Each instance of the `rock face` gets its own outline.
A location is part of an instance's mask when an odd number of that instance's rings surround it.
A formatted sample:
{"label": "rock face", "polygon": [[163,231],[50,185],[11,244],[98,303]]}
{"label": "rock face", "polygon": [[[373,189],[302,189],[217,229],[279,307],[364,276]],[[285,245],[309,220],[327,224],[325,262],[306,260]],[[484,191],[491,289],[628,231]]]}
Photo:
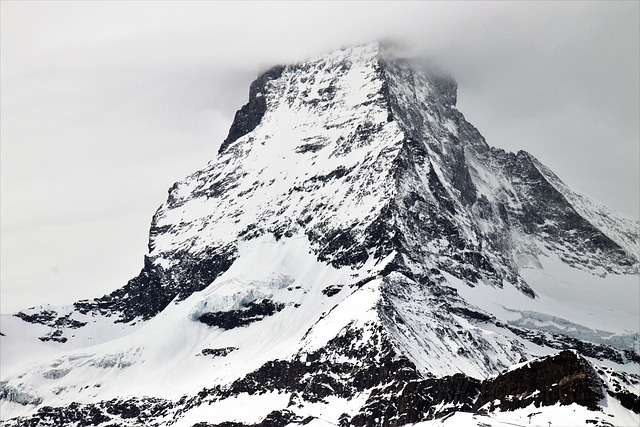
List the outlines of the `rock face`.
{"label": "rock face", "polygon": [[[140,274],[109,295],[61,308],[33,308],[17,314],[2,341],[27,332],[49,352],[34,365],[14,364],[3,370],[3,417],[8,425],[94,425],[282,426],[326,422],[346,426],[399,426],[452,415],[464,411],[481,414],[573,404],[598,412],[604,399],[614,399],[630,414],[637,413],[640,376],[632,373],[640,361],[637,324],[638,222],[623,218],[571,191],[555,175],[527,152],[510,153],[492,148],[456,108],[457,85],[453,79],[412,63],[376,43],[341,50],[298,64],[274,67],[251,84],[249,102],[238,111],[215,161],[170,188],[168,198],[152,218],[148,252]],[[30,396],[21,404],[7,396]]]}
{"label": "rock face", "polygon": [[530,362],[523,366],[502,374],[490,381],[486,381],[481,388],[481,394],[476,404],[479,407],[489,404],[493,410],[498,404],[502,410],[512,410],[526,407],[532,404],[537,407],[544,406],[549,406],[559,403],[565,405],[575,403],[597,411],[600,401],[604,398],[603,383],[592,366],[584,358],[577,356],[575,352],[566,350],[554,356]]}

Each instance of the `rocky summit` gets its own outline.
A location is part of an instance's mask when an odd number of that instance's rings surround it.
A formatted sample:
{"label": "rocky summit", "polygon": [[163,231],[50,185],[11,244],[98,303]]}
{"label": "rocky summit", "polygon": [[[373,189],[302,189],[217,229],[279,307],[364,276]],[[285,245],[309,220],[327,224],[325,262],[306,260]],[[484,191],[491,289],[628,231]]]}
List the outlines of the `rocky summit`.
{"label": "rocky summit", "polygon": [[108,295],[62,307],[43,305],[2,317],[0,402],[2,422],[8,426],[376,426],[637,425],[640,421],[639,224],[569,189],[556,175],[527,152],[512,153],[491,147],[456,108],[456,80],[416,61],[397,56],[391,48],[375,43],[336,51],[297,64],[272,67],[251,84],[248,103],[239,109],[215,160],[173,186],[151,221],[148,249],[140,275]]}

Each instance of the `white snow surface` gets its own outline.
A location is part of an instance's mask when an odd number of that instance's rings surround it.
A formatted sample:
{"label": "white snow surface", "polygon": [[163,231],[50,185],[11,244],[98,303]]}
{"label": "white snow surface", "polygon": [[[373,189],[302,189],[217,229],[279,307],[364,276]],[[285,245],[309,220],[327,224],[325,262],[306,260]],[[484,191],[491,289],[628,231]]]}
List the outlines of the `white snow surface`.
{"label": "white snow surface", "polygon": [[510,411],[498,411],[485,415],[462,412],[455,412],[450,416],[443,419],[433,420],[410,425],[414,427],[457,427],[461,426],[470,427],[509,427],[513,426],[554,427],[575,427],[599,425],[614,425],[618,427],[634,427],[640,424],[640,416],[629,412],[613,399],[605,399],[602,412],[594,412],[576,404],[563,406],[559,405],[537,408],[533,405],[526,408]]}
{"label": "white snow surface", "polygon": [[[80,349],[66,349],[62,343],[43,343],[35,339],[43,329],[7,316],[12,324],[3,324],[3,349],[15,351],[2,358],[2,380],[22,391],[31,391],[49,405],[64,405],[73,402],[87,403],[122,396],[150,396],[177,399],[186,394],[195,394],[204,387],[228,383],[256,369],[269,360],[290,358],[299,352],[319,348],[350,322],[364,322],[375,317],[372,306],[379,295],[376,280],[355,291],[348,287],[331,299],[323,295],[321,289],[332,284],[351,284],[361,275],[376,274],[371,265],[364,265],[360,272],[347,268],[337,269],[320,262],[310,253],[305,236],[285,238],[277,242],[270,235],[240,244],[238,261],[206,289],[191,296],[180,304],[173,304],[156,317],[133,328],[129,334],[98,345],[89,345]],[[284,310],[250,326],[228,330],[208,326],[193,320],[195,313],[211,301],[234,301],[224,296],[246,295],[252,292],[256,295],[267,296],[286,305]],[[2,400],[2,418],[26,414],[34,409],[32,405],[25,406]],[[203,348],[222,348],[231,346],[239,348],[226,356],[213,359],[200,354]],[[16,354],[29,349],[29,356],[25,361]],[[38,345],[21,345],[22,340]],[[220,305],[208,309],[221,309]],[[348,304],[338,304],[344,299]]]}

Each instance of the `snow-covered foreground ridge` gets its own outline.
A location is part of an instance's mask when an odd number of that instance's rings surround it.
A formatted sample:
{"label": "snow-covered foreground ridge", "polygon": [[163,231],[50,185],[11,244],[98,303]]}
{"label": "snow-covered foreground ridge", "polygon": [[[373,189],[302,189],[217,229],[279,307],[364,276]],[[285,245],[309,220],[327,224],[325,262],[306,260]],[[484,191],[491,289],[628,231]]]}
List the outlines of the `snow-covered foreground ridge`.
{"label": "snow-covered foreground ridge", "polygon": [[593,425],[637,425],[640,420],[639,225],[573,192],[526,151],[515,154],[492,148],[455,107],[457,84],[450,78],[400,58],[376,43],[333,52],[301,63],[269,69],[251,85],[249,102],[239,110],[215,162],[174,185],[152,220],[148,252],[141,273],[110,295],[64,307],[39,306],[1,318],[1,420],[7,425],[116,425],[236,426],[335,425],[373,426],[430,425],[435,418],[447,425]]}

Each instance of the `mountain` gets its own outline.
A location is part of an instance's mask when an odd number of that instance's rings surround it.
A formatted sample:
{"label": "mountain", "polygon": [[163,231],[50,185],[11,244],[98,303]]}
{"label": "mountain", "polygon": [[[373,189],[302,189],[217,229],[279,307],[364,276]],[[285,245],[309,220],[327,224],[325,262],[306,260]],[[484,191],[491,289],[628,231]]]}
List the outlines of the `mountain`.
{"label": "mountain", "polygon": [[40,306],[2,317],[2,378],[0,394],[3,423],[9,426],[40,425],[310,426],[493,425],[636,425],[640,420],[639,225],[576,193],[528,152],[511,153],[492,148],[456,108],[457,83],[446,75],[398,56],[385,46],[375,43],[340,50],[293,65],[273,67],[251,83],[248,103],[238,111],[214,162],[174,185],[151,221],[149,248],[140,274],[109,295],[63,307]]}

